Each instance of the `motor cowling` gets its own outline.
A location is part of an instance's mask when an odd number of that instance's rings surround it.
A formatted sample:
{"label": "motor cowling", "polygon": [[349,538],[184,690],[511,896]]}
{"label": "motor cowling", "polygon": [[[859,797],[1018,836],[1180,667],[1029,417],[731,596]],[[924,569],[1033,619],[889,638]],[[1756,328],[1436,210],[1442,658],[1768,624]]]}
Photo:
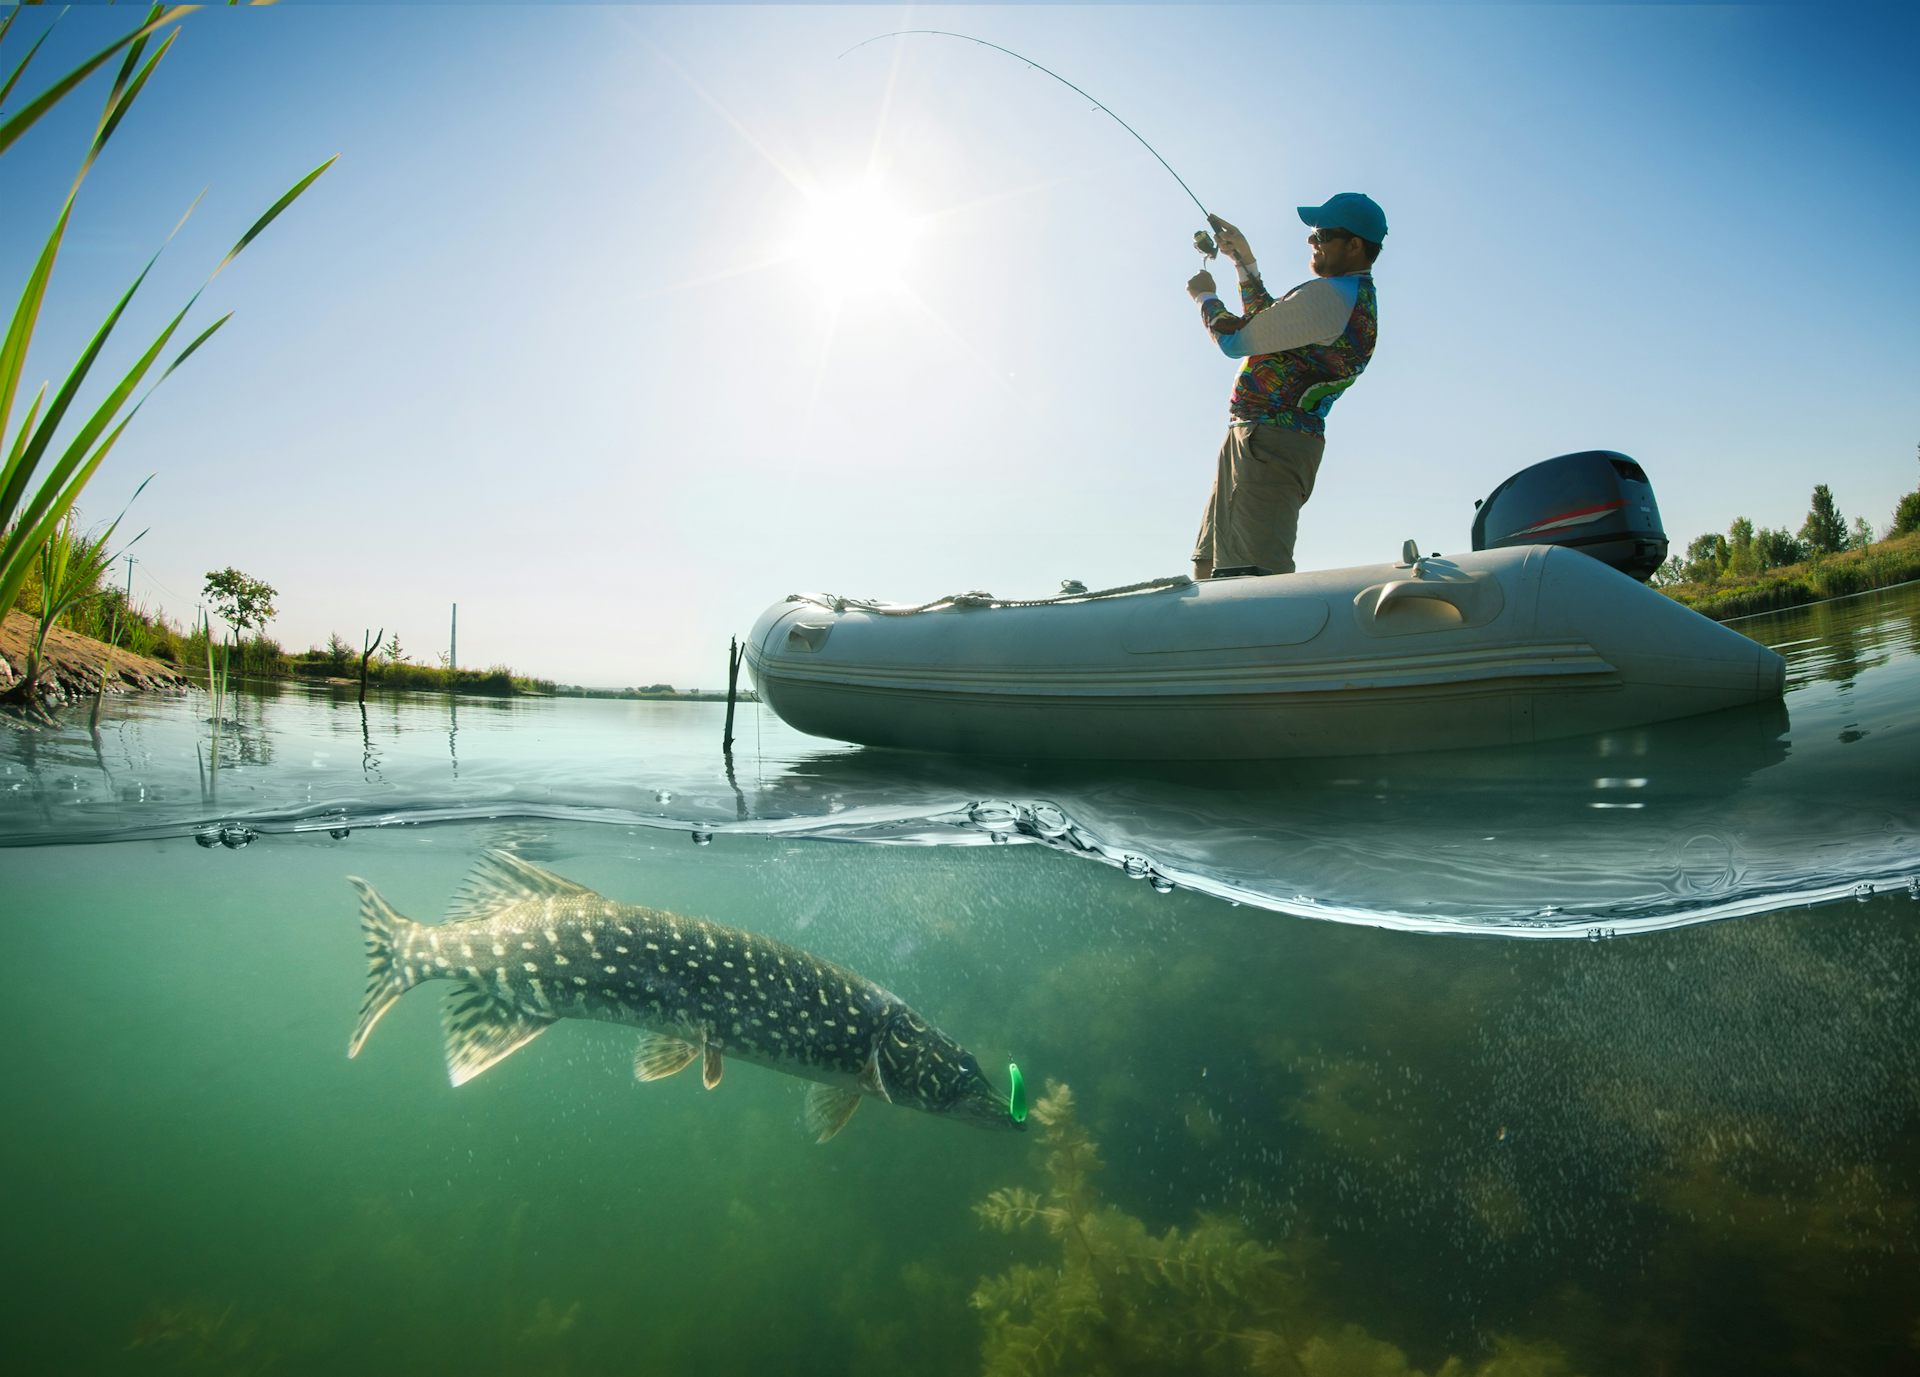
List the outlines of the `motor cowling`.
{"label": "motor cowling", "polygon": [[1472,549],[1479,550],[1538,544],[1564,545],[1579,550],[1644,583],[1667,558],[1668,543],[1645,469],[1628,456],[1614,451],[1595,450],[1564,455],[1537,463],[1504,480],[1479,504],[1472,530]]}

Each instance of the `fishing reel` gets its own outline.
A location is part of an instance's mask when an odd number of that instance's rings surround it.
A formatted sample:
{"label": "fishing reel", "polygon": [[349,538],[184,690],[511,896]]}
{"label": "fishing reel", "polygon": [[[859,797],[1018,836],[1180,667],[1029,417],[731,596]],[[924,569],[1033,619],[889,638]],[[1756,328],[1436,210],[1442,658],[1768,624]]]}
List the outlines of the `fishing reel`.
{"label": "fishing reel", "polygon": [[1204,230],[1194,231],[1193,240],[1193,245],[1196,251],[1200,253],[1205,260],[1210,261],[1217,257],[1218,253],[1216,242],[1208,232]]}

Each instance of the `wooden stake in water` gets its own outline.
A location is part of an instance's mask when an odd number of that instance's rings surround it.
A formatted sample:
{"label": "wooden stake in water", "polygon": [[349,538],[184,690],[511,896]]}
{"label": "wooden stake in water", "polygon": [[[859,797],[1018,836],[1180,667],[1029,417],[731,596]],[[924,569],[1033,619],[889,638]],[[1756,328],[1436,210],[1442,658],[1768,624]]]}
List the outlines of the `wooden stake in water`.
{"label": "wooden stake in water", "polygon": [[737,679],[743,652],[735,637],[730,637],[728,689],[727,706],[723,739],[723,754],[730,755],[733,743],[733,726],[737,692]]}
{"label": "wooden stake in water", "polygon": [[359,703],[364,706],[367,683],[368,663],[373,650],[381,645],[384,637],[384,627],[370,639],[364,642],[362,658],[360,664],[359,691]]}

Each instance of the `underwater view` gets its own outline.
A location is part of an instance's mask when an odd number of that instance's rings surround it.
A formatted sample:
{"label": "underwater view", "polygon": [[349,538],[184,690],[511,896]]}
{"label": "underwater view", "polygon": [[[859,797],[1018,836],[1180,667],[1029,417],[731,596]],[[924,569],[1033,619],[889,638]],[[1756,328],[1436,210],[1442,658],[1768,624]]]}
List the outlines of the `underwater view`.
{"label": "underwater view", "polygon": [[[206,693],[109,700],[103,722],[0,730],[0,888],[7,914],[9,1274],[0,1302],[14,1372],[407,1373],[1291,1374],[1357,1377],[1920,1372],[1920,584],[1735,622],[1789,660],[1785,703],[1522,750],[1206,766],[1028,765],[887,754],[800,736],[748,702],[722,755],[724,704],[386,695],[285,684],[246,685],[212,722]],[[738,1014],[726,1056],[570,1013],[564,986],[615,940],[686,960]],[[900,1056],[991,1091],[949,1104],[893,1063],[843,1067],[865,1087],[858,1113],[778,1067],[777,1026],[837,1029],[828,994],[847,998],[846,1031],[881,1004],[912,1011]],[[555,1025],[490,1026],[459,991],[464,962],[517,981],[523,937],[526,974],[555,988]],[[474,922],[532,895],[577,904],[585,929],[423,926]]]}

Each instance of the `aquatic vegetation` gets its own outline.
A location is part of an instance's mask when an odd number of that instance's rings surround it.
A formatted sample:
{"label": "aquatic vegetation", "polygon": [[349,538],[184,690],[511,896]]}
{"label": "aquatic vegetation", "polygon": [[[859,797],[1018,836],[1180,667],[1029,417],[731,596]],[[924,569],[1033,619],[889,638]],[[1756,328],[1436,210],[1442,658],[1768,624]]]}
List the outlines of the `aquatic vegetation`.
{"label": "aquatic vegetation", "polygon": [[[985,1227],[1011,1234],[1037,1228],[1058,1245],[1059,1255],[1051,1264],[1017,1263],[976,1285],[970,1301],[985,1323],[982,1370],[985,1377],[1040,1377],[1055,1373],[1249,1373],[1288,1377],[1427,1377],[1400,1349],[1356,1324],[1328,1316],[1314,1293],[1303,1262],[1313,1250],[1304,1240],[1286,1252],[1258,1241],[1240,1221],[1203,1213],[1190,1229],[1171,1226],[1156,1235],[1144,1222],[1103,1199],[1093,1180],[1103,1165],[1099,1148],[1077,1118],[1071,1088],[1049,1080],[1046,1094],[1031,1106],[1031,1117],[1045,1131],[1044,1191],[999,1187],[973,1208]],[[1476,1362],[1450,1355],[1431,1377],[1576,1377],[1573,1361],[1560,1345],[1497,1335],[1490,1355]]]}
{"label": "aquatic vegetation", "polygon": [[126,1347],[129,1352],[138,1352],[150,1363],[178,1371],[211,1374],[215,1377],[255,1377],[278,1364],[278,1353],[260,1343],[263,1326],[257,1319],[236,1316],[234,1303],[217,1310],[192,1303],[177,1305],[154,1305],[143,1315]]}
{"label": "aquatic vegetation", "polygon": [[[991,1376],[1075,1371],[1156,1372],[1190,1368],[1196,1351],[1214,1356],[1221,1371],[1242,1370],[1241,1361],[1264,1354],[1288,1354],[1287,1330],[1297,1320],[1298,1292],[1282,1254],[1253,1240],[1239,1223],[1209,1216],[1186,1232],[1175,1226],[1156,1236],[1142,1221],[1103,1201],[1093,1181],[1102,1166],[1098,1147],[1076,1118],[1071,1088],[1051,1080],[1029,1113],[1046,1134],[1044,1193],[1013,1187],[995,1190],[974,1208],[984,1225],[1009,1234],[1037,1226],[1059,1244],[1060,1257],[1053,1267],[1021,1263],[978,1284],[970,1300],[986,1322],[983,1371]],[[1259,1370],[1294,1371],[1284,1365]]]}

